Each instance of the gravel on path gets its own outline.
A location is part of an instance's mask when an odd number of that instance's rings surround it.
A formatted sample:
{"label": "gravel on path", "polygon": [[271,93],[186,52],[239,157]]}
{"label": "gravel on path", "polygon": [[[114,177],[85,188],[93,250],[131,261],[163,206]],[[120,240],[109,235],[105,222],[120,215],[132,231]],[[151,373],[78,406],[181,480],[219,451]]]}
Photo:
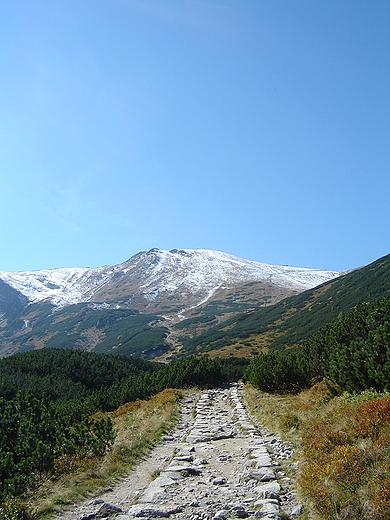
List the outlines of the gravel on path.
{"label": "gravel on path", "polygon": [[276,437],[268,435],[255,425],[242,401],[242,387],[236,384],[229,387],[203,391],[197,403],[194,395],[188,397],[182,401],[180,421],[169,435],[163,437],[147,458],[139,463],[132,473],[113,488],[105,491],[99,498],[84,503],[60,515],[61,520],[90,520],[95,519],[129,520],[159,518],[169,518],[173,520],[225,520],[239,518],[260,518],[266,520],[281,518],[293,518],[301,514],[302,508],[296,501],[295,493],[289,489],[289,484],[278,469],[278,458],[288,458],[293,450]]}

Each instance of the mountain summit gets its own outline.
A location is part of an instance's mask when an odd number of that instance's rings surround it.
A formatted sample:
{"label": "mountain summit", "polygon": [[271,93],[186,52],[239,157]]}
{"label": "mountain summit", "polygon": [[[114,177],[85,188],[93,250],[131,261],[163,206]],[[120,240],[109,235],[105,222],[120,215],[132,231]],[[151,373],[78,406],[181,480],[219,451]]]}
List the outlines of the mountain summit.
{"label": "mountain summit", "polygon": [[295,295],[338,277],[341,272],[271,265],[242,259],[228,254],[209,250],[174,249],[170,251],[153,249],[147,252],[140,252],[121,264],[96,268],[67,268],[9,273],[0,271],[0,356],[42,347],[78,348],[120,354],[156,357],[180,344],[183,334],[191,337],[240,313],[272,305],[289,296]]}
{"label": "mountain summit", "polygon": [[242,259],[222,252],[200,249],[182,249],[166,250],[152,249],[147,252],[140,252],[121,264],[96,268],[61,268],[48,270],[26,271],[13,273],[0,271],[0,279],[19,292],[31,302],[49,301],[54,305],[60,307],[72,304],[91,302],[98,303],[116,303],[141,310],[151,309],[156,310],[162,305],[166,308],[167,299],[173,302],[168,307],[183,308],[201,305],[210,299],[219,291],[232,289],[239,285],[260,282],[297,293],[314,287],[339,276],[339,272],[325,270],[272,265]]}

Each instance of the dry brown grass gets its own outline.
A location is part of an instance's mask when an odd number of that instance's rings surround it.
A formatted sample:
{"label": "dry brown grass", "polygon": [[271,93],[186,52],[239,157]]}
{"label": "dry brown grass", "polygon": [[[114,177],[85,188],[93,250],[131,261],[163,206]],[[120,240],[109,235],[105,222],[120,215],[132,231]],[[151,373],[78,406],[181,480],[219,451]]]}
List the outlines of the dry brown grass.
{"label": "dry brown grass", "polygon": [[[313,305],[316,303],[317,299],[327,292],[328,291],[330,286],[327,284],[313,291],[311,297],[307,302],[303,308],[303,310],[311,310]],[[332,299],[330,296],[330,300]]]}
{"label": "dry brown grass", "polygon": [[204,354],[211,358],[221,358],[225,359],[233,356],[239,358],[243,358],[248,359],[255,356],[255,354],[251,352],[252,347],[238,343],[230,345],[227,345],[219,349],[207,351]]}
{"label": "dry brown grass", "polygon": [[[245,385],[245,397],[251,410],[259,421],[266,429],[279,434],[286,440],[296,443],[300,443],[302,435],[302,427],[299,426],[317,416],[318,412],[318,407],[324,404],[327,400],[327,386],[323,383],[319,383],[311,388],[296,395],[286,394],[281,395],[275,394],[268,394],[260,391],[249,385]],[[288,429],[288,418],[293,416],[297,417],[299,427]]]}
{"label": "dry brown grass", "polygon": [[180,398],[184,395],[184,391],[167,389],[148,400],[129,403],[108,414],[95,414],[96,419],[109,414],[117,434],[112,451],[101,459],[92,458],[80,461],[66,461],[67,473],[56,480],[51,480],[44,483],[34,495],[32,503],[41,518],[50,517],[56,509],[75,503],[86,497],[114,484],[119,479],[128,474],[136,462],[158,441],[161,436],[173,426],[178,417],[178,407]]}
{"label": "dry brown grass", "polygon": [[[367,391],[356,395],[346,394],[330,399],[325,383],[319,383],[310,389],[295,395],[273,395],[260,392],[249,385],[245,386],[245,396],[252,411],[260,423],[270,431],[278,433],[282,439],[291,441],[296,451],[295,457],[282,465],[287,474],[295,479],[301,500],[305,503],[305,512],[303,518],[315,520],[321,519],[338,520],[344,519],[359,520],[390,520],[390,395]],[[300,470],[295,476],[290,464],[295,459],[300,461]]]}

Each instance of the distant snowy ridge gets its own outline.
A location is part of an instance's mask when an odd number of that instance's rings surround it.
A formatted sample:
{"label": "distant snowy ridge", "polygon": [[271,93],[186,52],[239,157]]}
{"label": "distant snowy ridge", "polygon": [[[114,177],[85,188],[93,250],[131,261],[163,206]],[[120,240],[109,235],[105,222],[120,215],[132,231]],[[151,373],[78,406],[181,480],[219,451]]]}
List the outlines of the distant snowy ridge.
{"label": "distant snowy ridge", "polygon": [[55,268],[57,269],[31,271],[9,272],[4,272],[0,271],[0,278],[5,282],[28,298],[32,302],[43,301],[49,299],[54,305],[66,305],[80,302],[85,300],[86,292],[83,282],[83,278],[87,273],[90,274],[92,270],[88,268]]}
{"label": "distant snowy ridge", "polygon": [[33,302],[48,300],[57,306],[86,302],[104,301],[106,297],[113,301],[115,294],[130,295],[137,295],[148,301],[156,300],[162,295],[176,295],[181,298],[188,296],[193,298],[192,304],[197,305],[206,301],[221,287],[231,288],[236,285],[256,281],[266,281],[281,287],[301,291],[312,288],[340,276],[341,272],[326,270],[273,265],[242,259],[232,255],[216,251],[199,249],[165,250],[153,249],[147,252],[138,253],[122,264],[97,268],[61,268],[48,270],[28,271],[12,273],[0,271],[0,278]]}

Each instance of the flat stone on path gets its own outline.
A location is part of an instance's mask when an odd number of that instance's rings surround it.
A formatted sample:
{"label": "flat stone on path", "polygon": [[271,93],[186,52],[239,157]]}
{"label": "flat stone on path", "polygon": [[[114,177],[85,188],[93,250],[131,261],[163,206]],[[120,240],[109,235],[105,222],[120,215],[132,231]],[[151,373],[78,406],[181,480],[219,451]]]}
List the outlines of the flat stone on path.
{"label": "flat stone on path", "polygon": [[169,486],[175,484],[175,481],[170,477],[165,474],[161,474],[154,480],[153,480],[149,486],[149,488],[156,487],[164,487]]}
{"label": "flat stone on path", "polygon": [[213,485],[223,485],[227,483],[227,479],[225,478],[215,478],[213,481]]}
{"label": "flat stone on path", "polygon": [[279,498],[281,487],[279,483],[275,481],[273,481],[274,482],[261,483],[257,486],[256,487],[256,493],[257,491],[259,497],[265,499],[269,498],[273,499],[275,498]]}
{"label": "flat stone on path", "polygon": [[[272,468],[273,462],[265,444],[269,441],[260,434],[241,400],[238,384],[223,388],[204,391],[195,405],[195,396],[185,401],[181,412],[182,416],[176,428],[166,435],[146,460],[140,462],[132,475],[126,478],[108,493],[101,495],[105,503],[117,504],[118,510],[106,515],[113,520],[122,520],[162,518],[173,520],[233,520],[237,518],[260,518],[267,519],[278,518],[281,487]],[[79,520],[83,516],[97,514],[97,506],[90,502],[62,515],[60,520]],[[157,472],[159,476],[153,480],[152,476]],[[193,414],[192,404],[196,410]]]}
{"label": "flat stone on path", "polygon": [[168,507],[156,507],[137,505],[135,505],[129,510],[128,515],[130,517],[138,517],[161,518],[165,518],[170,516],[173,514],[181,513],[183,509],[179,506],[167,508]]}
{"label": "flat stone on path", "polygon": [[170,465],[166,470],[166,472],[173,473],[179,473],[183,475],[183,476],[192,475],[200,475],[201,471],[200,470],[188,465],[184,466],[178,465]]}

